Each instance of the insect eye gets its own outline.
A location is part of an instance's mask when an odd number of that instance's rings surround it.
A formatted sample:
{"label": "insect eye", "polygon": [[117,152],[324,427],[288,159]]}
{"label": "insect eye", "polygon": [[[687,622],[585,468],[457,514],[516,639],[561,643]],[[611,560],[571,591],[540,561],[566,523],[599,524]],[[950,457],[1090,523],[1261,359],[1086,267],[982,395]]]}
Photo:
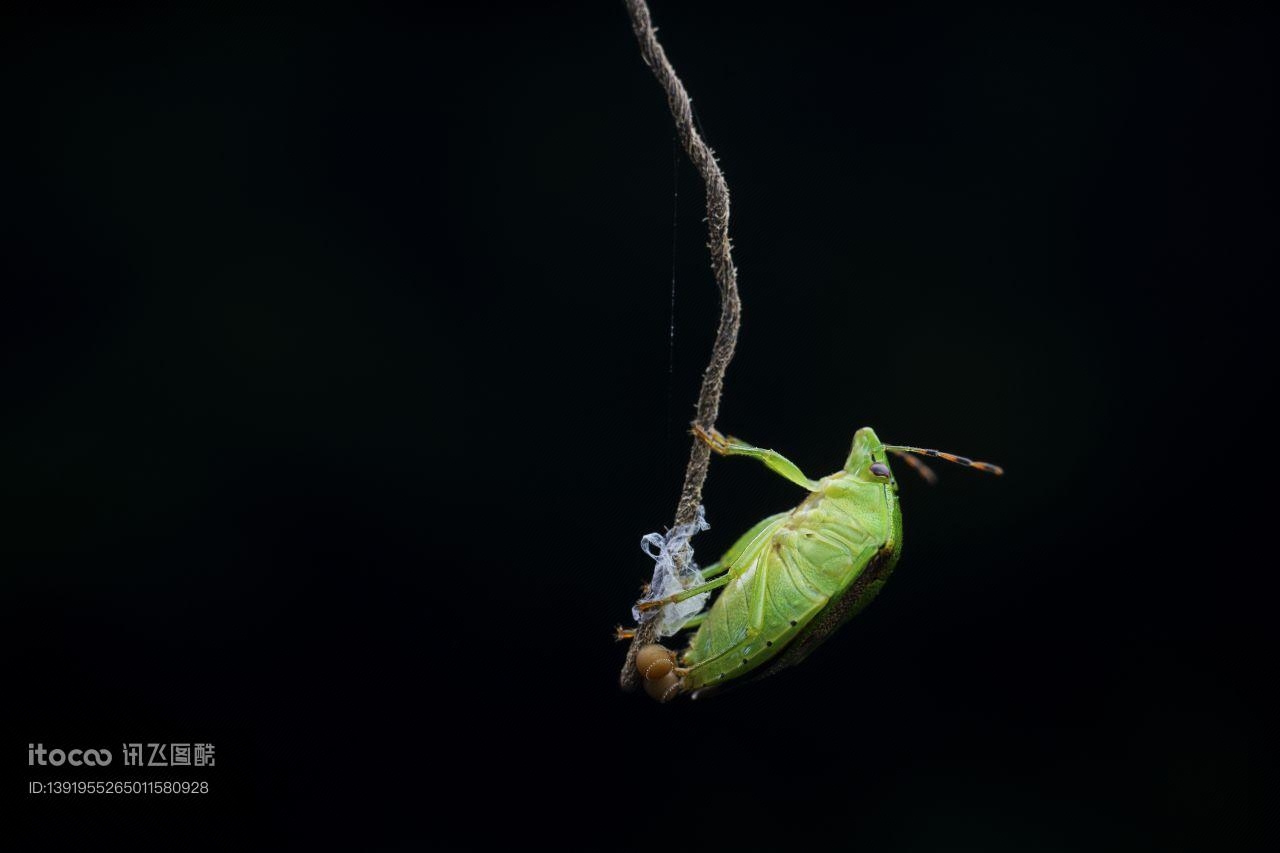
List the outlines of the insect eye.
{"label": "insect eye", "polygon": [[888,478],[890,475],[890,471],[886,464],[877,462],[872,464],[869,469],[872,474],[876,476]]}

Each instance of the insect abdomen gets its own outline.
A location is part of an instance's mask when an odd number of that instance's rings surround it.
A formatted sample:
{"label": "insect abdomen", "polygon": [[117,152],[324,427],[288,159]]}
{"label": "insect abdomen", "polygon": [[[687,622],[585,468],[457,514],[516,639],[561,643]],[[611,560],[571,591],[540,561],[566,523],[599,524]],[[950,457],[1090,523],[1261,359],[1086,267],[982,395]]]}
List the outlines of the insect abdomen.
{"label": "insect abdomen", "polygon": [[683,689],[692,690],[730,678],[740,677],[778,656],[834,598],[840,596],[883,539],[847,524],[849,518],[818,511],[817,502],[801,507],[740,558],[741,574],[724,589],[692,641],[684,662],[689,668]]}
{"label": "insect abdomen", "polygon": [[864,568],[853,580],[843,594],[833,600],[820,616],[812,620],[759,677],[763,677],[776,671],[799,663],[841,626],[868,605],[879,593],[895,568],[901,553],[902,533],[902,522],[900,509],[895,499],[890,506],[889,535]]}
{"label": "insect abdomen", "polygon": [[[682,688],[687,691],[735,679],[763,666],[760,676],[792,663],[794,645],[810,637],[801,656],[869,601],[892,568],[881,556],[881,551],[893,552],[900,525],[896,502],[881,487],[856,484],[836,475],[823,481],[824,486],[740,556],[741,573],[720,594],[692,641],[683,661],[689,668]],[[858,580],[868,569],[878,576],[859,585]]]}
{"label": "insect abdomen", "polygon": [[867,606],[880,591],[896,566],[899,554],[896,549],[880,551],[854,581],[844,595],[835,600],[816,618],[810,621],[781,654],[775,658],[766,672],[761,673],[761,677],[776,671],[799,663],[826,640],[837,629]]}

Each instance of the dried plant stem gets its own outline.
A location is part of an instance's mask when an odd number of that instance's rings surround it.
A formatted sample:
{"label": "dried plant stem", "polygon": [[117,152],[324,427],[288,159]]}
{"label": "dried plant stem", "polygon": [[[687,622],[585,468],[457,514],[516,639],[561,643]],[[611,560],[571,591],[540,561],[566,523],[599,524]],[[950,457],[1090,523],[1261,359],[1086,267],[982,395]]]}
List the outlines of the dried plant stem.
{"label": "dried plant stem", "polygon": [[[657,39],[645,0],[625,0],[642,56],[664,90],[682,147],[697,169],[705,185],[709,248],[714,276],[720,290],[721,314],[710,361],[704,372],[694,423],[709,431],[713,429],[718,413],[725,374],[734,352],[739,328],[741,307],[728,232],[730,199],[727,185],[713,153],[694,127],[690,98]],[[694,439],[673,526],[692,523],[695,519],[708,469],[710,450],[703,442]],[[632,640],[621,675],[621,684],[626,689],[635,689],[639,676],[633,663],[638,650],[655,639],[656,619],[648,617],[641,621]]]}

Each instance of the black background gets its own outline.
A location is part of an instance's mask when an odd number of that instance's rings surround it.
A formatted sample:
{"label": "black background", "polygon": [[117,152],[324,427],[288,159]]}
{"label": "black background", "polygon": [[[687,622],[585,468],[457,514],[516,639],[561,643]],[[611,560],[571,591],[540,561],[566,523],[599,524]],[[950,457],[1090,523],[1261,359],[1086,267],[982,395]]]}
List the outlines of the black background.
{"label": "black background", "polygon": [[[616,687],[623,648],[610,642],[650,568],[637,540],[670,522],[688,445],[686,429],[717,312],[696,173],[674,154],[672,124],[619,3],[403,8],[367,4],[84,11],[50,4],[10,15],[4,28],[0,474],[8,801],[39,838],[390,849],[555,843],[570,849],[1239,850],[1262,845],[1264,688],[1274,675],[1266,586],[1274,561],[1251,540],[1270,531],[1269,318],[1258,302],[1274,268],[1273,22],[1232,10],[1190,11],[1117,4],[1098,14],[1070,4],[1000,11],[918,3],[879,9],[657,2],[653,14],[729,180],[745,318],[720,427],[788,454],[814,477],[839,468],[855,428],[1003,463],[1003,480],[948,467],[933,490],[900,469],[907,545],[898,573],[878,602],[796,671],[710,701],[661,707]],[[203,800],[35,798],[21,794],[26,778],[102,778],[25,767],[26,745],[108,747],[150,740],[215,742],[214,794]],[[712,529],[696,542],[706,561],[755,520],[797,502],[797,490],[752,462],[715,461],[705,495]]]}

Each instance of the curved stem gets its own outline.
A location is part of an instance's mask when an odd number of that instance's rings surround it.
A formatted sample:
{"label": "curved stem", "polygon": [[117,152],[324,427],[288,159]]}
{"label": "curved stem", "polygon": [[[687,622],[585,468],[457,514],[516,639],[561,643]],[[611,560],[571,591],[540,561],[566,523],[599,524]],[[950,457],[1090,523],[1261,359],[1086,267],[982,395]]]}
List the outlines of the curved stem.
{"label": "curved stem", "polygon": [[[657,38],[645,0],[624,0],[642,56],[664,90],[682,147],[699,172],[705,186],[710,255],[714,276],[720,291],[721,314],[709,364],[704,372],[693,424],[708,432],[713,431],[719,408],[725,374],[734,353],[740,322],[741,307],[728,232],[730,201],[728,186],[712,152],[694,126],[690,99]],[[710,459],[710,449],[704,442],[694,439],[672,527],[691,523],[696,518]],[[634,689],[640,679],[633,663],[637,650],[656,639],[656,618],[647,615],[637,627],[620,678],[624,689]],[[687,559],[686,552],[676,556],[676,560]]]}

